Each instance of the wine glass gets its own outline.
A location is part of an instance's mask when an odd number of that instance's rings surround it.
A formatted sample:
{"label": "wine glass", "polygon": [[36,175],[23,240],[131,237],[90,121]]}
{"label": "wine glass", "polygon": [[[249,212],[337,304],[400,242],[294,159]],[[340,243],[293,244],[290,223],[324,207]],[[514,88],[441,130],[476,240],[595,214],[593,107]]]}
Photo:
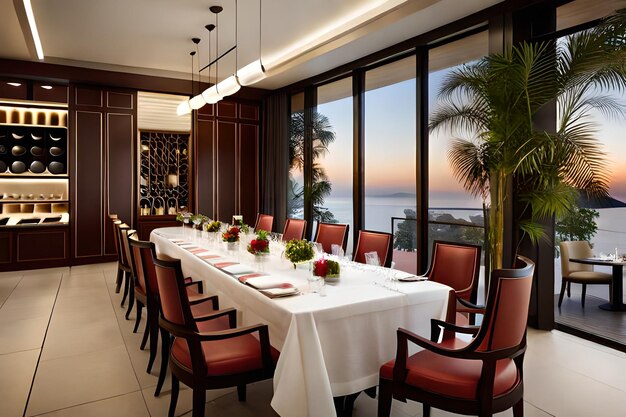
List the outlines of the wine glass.
{"label": "wine glass", "polygon": [[368,252],[364,254],[366,262],[366,264],[376,266],[380,266],[380,260],[377,252],[375,251],[371,251],[373,252]]}
{"label": "wine glass", "polygon": [[331,247],[331,254],[341,259],[344,255],[344,251],[341,245],[336,244],[332,244]]}

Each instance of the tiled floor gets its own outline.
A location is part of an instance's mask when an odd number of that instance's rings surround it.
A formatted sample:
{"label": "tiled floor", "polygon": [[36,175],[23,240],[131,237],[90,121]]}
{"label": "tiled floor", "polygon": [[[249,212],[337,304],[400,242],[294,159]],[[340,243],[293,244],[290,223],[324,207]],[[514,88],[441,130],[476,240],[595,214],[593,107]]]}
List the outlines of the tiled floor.
{"label": "tiled floor", "polygon": [[[169,379],[160,398],[153,397],[158,359],[151,376],[144,373],[149,353],[139,350],[142,333],[132,334],[132,321],[123,320],[124,311],[119,305],[120,295],[114,293],[115,264],[105,264],[80,267],[0,274],[0,417],[19,416],[124,417],[165,416],[169,405]],[[531,330],[525,365],[526,417],[563,416],[623,416],[626,393],[626,354],[619,352],[558,332],[543,332]],[[273,385],[270,381],[249,386],[248,402],[239,403],[231,390],[207,395],[206,415],[223,417],[276,416],[269,404]],[[376,401],[362,395],[357,401],[354,417],[372,417],[376,416]],[[392,415],[398,417],[421,416],[421,404],[395,402]],[[191,391],[184,388],[179,399],[177,415],[191,416]],[[446,416],[451,414],[433,410],[432,416]],[[510,411],[499,415],[511,416]]]}

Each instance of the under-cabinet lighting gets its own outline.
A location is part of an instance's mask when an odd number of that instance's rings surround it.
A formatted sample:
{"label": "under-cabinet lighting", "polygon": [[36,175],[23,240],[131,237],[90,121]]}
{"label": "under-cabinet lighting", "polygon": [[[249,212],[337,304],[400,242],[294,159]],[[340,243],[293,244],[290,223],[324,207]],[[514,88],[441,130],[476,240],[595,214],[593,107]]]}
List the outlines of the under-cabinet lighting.
{"label": "under-cabinet lighting", "polygon": [[21,83],[15,82],[7,82],[6,84],[14,87],[18,87],[21,86]]}
{"label": "under-cabinet lighting", "polygon": [[53,87],[49,85],[43,85],[40,87],[46,90],[51,90]]}
{"label": "under-cabinet lighting", "polygon": [[27,17],[35,47],[38,59],[43,61],[44,55],[42,46],[38,31],[36,24],[34,15],[31,3],[31,0],[23,0],[23,3]]}

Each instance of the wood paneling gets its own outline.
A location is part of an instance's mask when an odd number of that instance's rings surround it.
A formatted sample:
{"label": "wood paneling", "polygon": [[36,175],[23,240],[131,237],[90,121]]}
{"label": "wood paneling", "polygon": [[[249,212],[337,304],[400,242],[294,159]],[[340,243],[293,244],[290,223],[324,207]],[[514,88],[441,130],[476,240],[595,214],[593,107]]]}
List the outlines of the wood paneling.
{"label": "wood paneling", "polygon": [[[0,98],[11,99],[17,99],[24,100],[28,99],[28,86],[26,81],[14,79],[2,79],[0,82]],[[14,86],[7,83],[18,83],[21,85]]]}
{"label": "wood paneling", "polygon": [[64,85],[56,85],[48,83],[40,82],[33,82],[33,100],[38,101],[54,102],[63,103],[68,103],[68,86]]}
{"label": "wood paneling", "polygon": [[[108,182],[107,187],[108,201],[104,211],[105,217],[109,213],[115,213],[124,222],[131,225],[133,216],[133,178],[134,126],[132,114],[107,113],[107,166]],[[115,254],[114,242],[111,229],[107,227],[104,231],[104,240],[105,254]]]}
{"label": "wood paneling", "polygon": [[99,89],[92,88],[86,87],[76,87],[75,92],[75,104],[78,106],[88,106],[103,107],[103,91]]}
{"label": "wood paneling", "polygon": [[232,122],[218,121],[217,124],[216,149],[217,155],[216,159],[217,167],[217,183],[216,196],[217,202],[216,217],[223,222],[230,222],[233,214],[237,214],[236,209],[237,160],[236,155],[237,124]]}
{"label": "wood paneling", "polygon": [[199,109],[198,111],[198,115],[205,116],[213,116],[214,114],[215,105],[213,104],[207,104]]}
{"label": "wood paneling", "polygon": [[221,118],[237,118],[237,103],[228,101],[221,101],[217,103],[217,116]]}
{"label": "wood paneling", "polygon": [[249,224],[254,224],[258,208],[258,197],[257,193],[258,187],[258,126],[250,124],[242,124],[238,125],[240,130],[239,135],[239,214],[242,214],[245,222]]}
{"label": "wood paneling", "polygon": [[17,262],[49,261],[58,260],[65,260],[68,256],[68,249],[69,243],[67,229],[57,229],[53,230],[22,230],[16,231],[17,249]]}
{"label": "wood paneling", "polygon": [[196,164],[197,169],[196,180],[197,211],[209,217],[213,218],[214,214],[214,203],[213,199],[214,193],[214,150],[213,146],[214,132],[214,120],[206,120],[198,119],[197,124]]}
{"label": "wood paneling", "polygon": [[12,249],[11,234],[6,232],[2,232],[4,233],[0,233],[0,263],[8,263],[12,262]]}
{"label": "wood paneling", "polygon": [[[169,215],[167,219],[152,220],[139,218],[139,224],[137,228],[140,240],[149,240],[151,231],[158,228],[167,227],[174,227],[179,226],[182,224],[175,221],[175,217]],[[158,217],[164,217],[163,215]]]}
{"label": "wood paneling", "polygon": [[129,93],[123,93],[117,92],[107,91],[107,107],[115,109],[124,109],[133,110],[133,94]]}
{"label": "wood paneling", "polygon": [[239,110],[240,118],[246,120],[253,120],[258,121],[259,117],[259,106],[257,105],[243,103],[239,105]]}
{"label": "wood paneling", "polygon": [[74,208],[73,215],[75,225],[74,248],[74,256],[77,258],[102,255],[103,205],[102,198],[103,194],[101,178],[103,166],[102,161],[103,116],[101,112],[93,112],[78,110],[75,116],[75,146],[76,168],[72,174],[75,193],[75,198],[72,204]]}

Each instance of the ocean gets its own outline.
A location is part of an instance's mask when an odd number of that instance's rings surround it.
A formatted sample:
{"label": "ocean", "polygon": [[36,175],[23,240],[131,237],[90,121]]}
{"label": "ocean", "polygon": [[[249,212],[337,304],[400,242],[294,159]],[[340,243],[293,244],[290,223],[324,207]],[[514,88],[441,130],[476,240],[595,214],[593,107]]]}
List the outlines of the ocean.
{"label": "ocean", "polygon": [[[626,208],[608,208],[596,210],[601,214],[597,220],[598,230],[596,234],[591,240],[595,254],[606,253],[604,254],[614,253],[617,247],[619,254],[626,254]],[[404,209],[416,210],[414,197],[366,197],[365,222],[365,229],[372,230],[391,232],[391,217],[405,218]],[[469,216],[482,215],[482,209],[476,206],[475,202],[468,202],[457,200],[437,200],[431,202],[431,214],[450,213],[456,218],[469,220]],[[335,197],[326,199],[325,206],[332,212],[339,223],[350,223],[350,230],[353,230],[352,215],[352,197]],[[349,241],[348,248],[352,247],[353,242]],[[457,208],[457,210],[448,210],[451,208]]]}

